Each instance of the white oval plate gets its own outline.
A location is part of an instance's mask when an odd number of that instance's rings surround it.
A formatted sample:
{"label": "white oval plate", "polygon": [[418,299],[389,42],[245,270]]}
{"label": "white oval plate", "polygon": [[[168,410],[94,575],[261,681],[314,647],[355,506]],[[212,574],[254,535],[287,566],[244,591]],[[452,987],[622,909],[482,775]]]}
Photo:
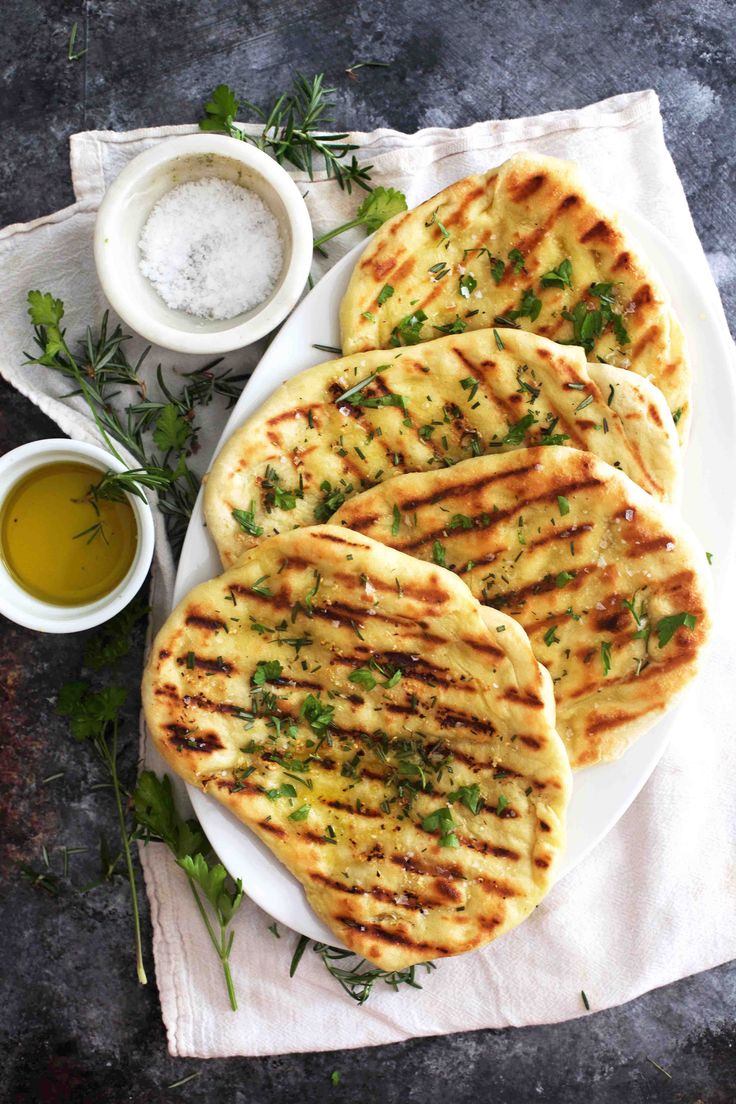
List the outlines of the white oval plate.
{"label": "white oval plate", "polygon": [[[629,211],[621,217],[626,227],[636,236],[669,290],[687,338],[694,375],[694,419],[687,455],[682,504],[683,514],[707,549],[718,549],[720,563],[727,564],[726,552],[736,528],[736,497],[705,494],[707,472],[736,471],[736,385],[731,370],[731,352],[717,311],[666,238],[641,217]],[[296,308],[262,358],[230,416],[217,449],[285,379],[332,356],[313,348],[315,343],[339,347],[338,309],[357,258],[365,247],[364,241],[341,259]],[[234,877],[241,878],[247,895],[279,922],[316,940],[335,944],[336,938],[314,915],[298,882],[251,832],[214,799],[189,786],[193,807],[219,858]],[[673,711],[634,744],[620,760],[589,768],[577,774],[568,816],[568,846],[559,877],[570,871],[612,828],[638,794],[660,758],[677,722],[677,711]],[[195,585],[220,573],[220,559],[206,531],[200,492],[182,550],[175,587],[175,604]]]}

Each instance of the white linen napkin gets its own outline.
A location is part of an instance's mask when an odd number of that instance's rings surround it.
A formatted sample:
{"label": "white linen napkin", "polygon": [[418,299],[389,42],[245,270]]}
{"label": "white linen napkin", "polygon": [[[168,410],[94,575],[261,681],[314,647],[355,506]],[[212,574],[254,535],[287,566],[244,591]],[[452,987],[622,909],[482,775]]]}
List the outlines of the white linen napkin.
{"label": "white linen napkin", "polygon": [[[172,1055],[222,1057],[339,1049],[387,1043],[415,1036],[559,1021],[585,1014],[580,991],[586,991],[592,1011],[623,1003],[646,991],[736,957],[734,840],[736,836],[736,752],[731,714],[736,673],[735,650],[723,617],[698,684],[678,714],[676,732],[661,763],[628,813],[585,861],[559,883],[523,926],[478,953],[440,962],[437,971],[420,979],[424,988],[396,993],[382,985],[363,1008],[353,1004],[309,951],[292,981],[287,970],[296,936],[282,930],[279,940],[268,931],[269,918],[248,901],[237,917],[232,962],[241,1011],[230,1012],[220,969],[204,936],[184,877],[163,846],[150,845],[141,852],[153,923],[156,976]],[[515,120],[483,122],[458,130],[430,128],[410,136],[386,129],[351,135],[372,167],[373,182],[403,189],[411,206],[466,174],[483,171],[525,148],[574,160],[612,203],[638,211],[665,232],[701,282],[718,299],[671,157],[666,149],[656,94],[647,91],[623,95],[580,109]],[[43,367],[20,367],[32,342],[24,304],[28,288],[40,287],[67,301],[69,336],[99,320],[104,304],[94,273],[92,234],[96,209],[107,186],[130,158],[161,139],[196,129],[188,126],[139,130],[128,133],[92,132],[72,136],[70,161],[77,203],[57,214],[0,232],[0,372],[74,438],[97,439],[81,401],[62,397],[68,389]],[[318,234],[349,218],[362,195],[347,196],[322,176],[311,182],[295,172]],[[158,525],[153,618],[157,625],[168,611],[175,569],[162,524]],[[202,412],[200,470],[207,464],[224,419],[222,405]],[[733,564],[714,547],[719,573],[719,608],[734,610]],[[337,260],[361,236],[356,231],[330,243],[328,262],[315,260],[315,273]],[[149,375],[158,361],[189,370],[203,360],[154,351],[149,360]],[[250,349],[226,358],[238,371],[257,362],[261,349]]]}

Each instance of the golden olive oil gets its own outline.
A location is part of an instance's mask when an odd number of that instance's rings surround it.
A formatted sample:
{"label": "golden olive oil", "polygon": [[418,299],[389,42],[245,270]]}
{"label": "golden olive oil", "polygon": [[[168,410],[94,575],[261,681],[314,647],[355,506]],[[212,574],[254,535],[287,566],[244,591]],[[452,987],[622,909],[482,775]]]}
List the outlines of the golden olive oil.
{"label": "golden olive oil", "polygon": [[11,488],[0,510],[0,551],[7,569],[21,587],[36,598],[55,605],[73,606],[91,603],[112,591],[125,577],[134,559],[138,536],[134,511],[127,501],[115,502],[91,498],[89,489],[103,478],[100,470],[85,463],[70,461],[46,464],[31,471]]}

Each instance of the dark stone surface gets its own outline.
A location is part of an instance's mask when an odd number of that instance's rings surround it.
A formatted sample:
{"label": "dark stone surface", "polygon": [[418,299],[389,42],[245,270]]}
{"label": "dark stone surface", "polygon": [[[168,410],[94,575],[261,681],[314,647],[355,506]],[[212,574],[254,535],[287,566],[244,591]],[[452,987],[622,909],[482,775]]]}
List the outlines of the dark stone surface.
{"label": "dark stone surface", "polygon": [[[578,105],[626,90],[653,85],[662,98],[667,136],[729,313],[736,297],[733,170],[734,106],[733,7],[726,1],[641,3],[631,0],[597,9],[579,0],[553,8],[536,0],[491,6],[478,0],[441,10],[426,0],[337,5],[326,0],[226,3],[222,0],[59,3],[7,0],[3,6],[3,157],[0,163],[0,223],[29,219],[71,202],[66,138],[83,127],[123,128],[195,119],[206,92],[223,79],[261,103],[289,82],[292,70],[321,71],[339,88],[336,122],[347,127],[449,125]],[[61,870],[61,846],[90,848],[71,859],[71,879],[78,887],[96,878],[100,832],[114,840],[109,791],[92,788],[103,776],[89,748],[73,745],[53,705],[59,685],[82,672],[84,637],[41,637],[0,620],[0,760],[3,764],[1,854],[5,889],[2,899],[2,1100],[91,1102],[248,1101],[438,1102],[445,1099],[617,1104],[622,1101],[732,1104],[736,1096],[736,968],[725,966],[654,992],[626,1006],[557,1026],[469,1034],[347,1053],[201,1063],[168,1058],[154,984],[143,990],[134,981],[128,896],[123,881],[82,894],[63,883],[55,897],[20,876],[20,864],[40,865],[43,845],[55,870]],[[0,449],[59,432],[27,402],[3,386],[0,399]],[[142,643],[140,631],[119,675],[132,688],[138,680]],[[359,59],[392,60],[391,69],[361,69],[356,83],[343,74],[345,66]],[[73,21],[80,21],[78,48],[89,45],[82,61],[66,62],[66,42]],[[131,692],[124,764],[133,768],[135,693]],[[330,1087],[331,1070],[343,1074],[339,1088]],[[178,1088],[166,1087],[192,1073],[196,1078]],[[145,928],[147,967],[153,973]]]}

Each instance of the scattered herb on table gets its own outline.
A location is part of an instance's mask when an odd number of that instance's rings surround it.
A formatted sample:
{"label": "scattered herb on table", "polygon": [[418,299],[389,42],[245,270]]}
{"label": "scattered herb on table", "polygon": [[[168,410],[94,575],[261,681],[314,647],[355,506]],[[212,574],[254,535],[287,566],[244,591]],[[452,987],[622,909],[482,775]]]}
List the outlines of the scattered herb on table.
{"label": "scattered herb on table", "polygon": [[132,640],[131,633],[136,624],[145,618],[150,611],[150,606],[139,596],[113,618],[104,624],[98,632],[88,640],[85,648],[84,659],[85,666],[96,670],[114,665],[122,658],[129,654]]}
{"label": "scattered herb on table", "polygon": [[217,85],[204,107],[204,116],[199,123],[200,130],[224,133],[235,139],[253,144],[258,148],[273,155],[279,164],[286,162],[307,173],[313,179],[316,157],[322,162],[328,178],[334,178],[341,188],[350,193],[354,184],[368,191],[372,165],[359,165],[354,154],[357,146],[346,141],[348,133],[329,133],[335,88],[324,87],[324,74],[318,74],[309,79],[298,72],[293,79],[291,90],[278,96],[270,108],[262,109],[245,99],[241,105],[257,117],[262,126],[261,134],[252,135],[238,127],[235,122],[241,103],[234,91],[225,84]]}
{"label": "scattered herb on table", "polygon": [[248,510],[240,509],[236,509],[232,510],[232,517],[243,531],[253,536],[260,536],[263,532],[263,528],[256,523],[255,514],[255,505],[252,500]]}
{"label": "scattered herb on table", "polygon": [[201,1075],[201,1071],[197,1071],[168,1085],[166,1089],[173,1089],[181,1087],[200,1077]]}
{"label": "scattered herb on table", "polygon": [[673,1075],[670,1073],[654,1060],[647,1056],[646,1055],[646,1060],[656,1069],[671,1081]]}
{"label": "scattered herb on table", "polygon": [[419,309],[399,321],[392,331],[390,342],[391,347],[398,347],[402,344],[409,345],[419,344],[422,340],[421,331],[424,323],[427,319],[427,315],[423,310]]}
{"label": "scattered herb on table", "polygon": [[356,71],[362,68],[390,68],[391,62],[369,60],[365,61],[359,61],[351,64],[343,71],[352,79],[356,81],[358,79],[355,75]]}
{"label": "scattered herb on table", "polygon": [[600,648],[602,668],[604,676],[608,675],[611,669],[611,652],[612,642],[608,641],[601,641]]}
{"label": "scattered herb on table", "polygon": [[562,310],[562,316],[573,324],[573,338],[569,341],[560,343],[581,345],[589,354],[598,339],[610,325],[619,346],[627,344],[630,340],[621,315],[614,307],[615,303],[613,295],[614,283],[590,284],[589,294],[600,301],[598,307],[585,300],[579,301],[572,311]]}
{"label": "scattered herb on table", "polygon": [[535,424],[537,420],[534,414],[530,412],[524,416],[517,422],[510,426],[508,431],[498,444],[505,446],[517,447],[521,445],[528,430]]}
{"label": "scattered herb on table", "polygon": [[432,212],[430,217],[425,223],[426,228],[436,225],[440,233],[440,241],[445,243],[445,248],[449,247],[450,235],[446,227],[438,216],[439,206]]}
{"label": "scattered herb on table", "polygon": [[80,50],[75,50],[78,28],[78,23],[75,21],[72,26],[68,42],[67,51],[67,61],[72,62],[80,59],[88,52],[87,47]]}
{"label": "scattered herb on table", "polygon": [[85,682],[75,681],[63,685],[57,699],[57,712],[69,719],[71,734],[79,741],[90,740],[109,774],[117,813],[121,845],[124,854],[132,904],[137,975],[140,984],[147,984],[147,979],[143,963],[141,933],[137,891],[131,851],[132,833],[129,829],[124,806],[124,792],[118,775],[118,744],[120,715],[128,693],[123,687],[107,687],[95,693]]}

